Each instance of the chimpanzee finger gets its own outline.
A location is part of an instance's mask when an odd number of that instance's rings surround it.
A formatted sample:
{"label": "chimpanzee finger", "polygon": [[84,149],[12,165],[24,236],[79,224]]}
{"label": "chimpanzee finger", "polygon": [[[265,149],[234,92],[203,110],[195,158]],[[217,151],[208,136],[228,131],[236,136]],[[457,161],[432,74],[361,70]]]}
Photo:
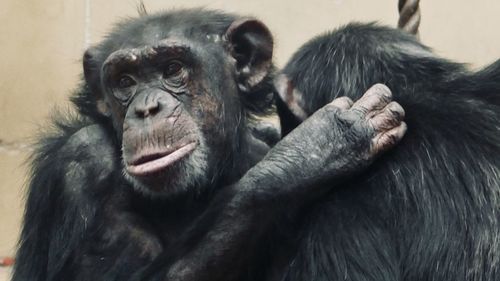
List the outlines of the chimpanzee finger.
{"label": "chimpanzee finger", "polygon": [[375,111],[379,110],[383,108],[390,102],[392,98],[392,94],[390,89],[386,85],[382,84],[376,84],[369,89],[368,89],[364,95],[352,105],[351,110],[356,114],[361,117],[368,115],[372,112],[375,114],[374,110]]}
{"label": "chimpanzee finger", "polygon": [[340,97],[333,100],[330,104],[344,110],[346,110],[350,109],[353,104],[353,102],[349,97],[343,96],[344,97]]}
{"label": "chimpanzee finger", "polygon": [[372,140],[372,153],[377,154],[381,152],[385,151],[393,147],[402,139],[406,132],[407,126],[405,122],[401,122],[399,126],[393,128],[387,131],[382,132],[376,135]]}
{"label": "chimpanzee finger", "polygon": [[379,132],[386,131],[395,127],[399,126],[404,119],[405,113],[404,109],[396,102],[390,102],[390,103],[368,120],[369,124],[374,128],[375,132]]}

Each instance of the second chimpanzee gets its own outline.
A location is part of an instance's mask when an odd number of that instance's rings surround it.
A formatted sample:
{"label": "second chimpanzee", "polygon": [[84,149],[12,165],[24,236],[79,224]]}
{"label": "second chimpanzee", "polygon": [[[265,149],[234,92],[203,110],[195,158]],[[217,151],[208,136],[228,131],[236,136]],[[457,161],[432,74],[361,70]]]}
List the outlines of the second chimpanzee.
{"label": "second chimpanzee", "polygon": [[[67,121],[55,119],[59,128],[54,134],[42,139],[34,157],[24,222],[13,280],[128,280],[132,274],[159,256],[169,257],[161,267],[167,271],[160,279],[177,280],[212,280],[245,278],[267,272],[270,267],[260,263],[267,259],[254,259],[253,249],[274,226],[273,219],[284,215],[283,222],[334,185],[319,185],[324,180],[338,183],[365,167],[382,151],[394,145],[405,132],[402,107],[391,101],[390,91],[383,87],[375,87],[352,106],[343,99],[337,100],[321,109],[268,152],[269,148],[250,134],[251,114],[267,113],[272,100],[272,35],[260,21],[217,12],[200,10],[180,10],[143,17],[123,22],[101,43],[87,51],[83,59],[85,82],[73,100],[80,115]],[[257,273],[245,272],[252,267],[257,268]]]}
{"label": "second chimpanzee", "polygon": [[278,280],[476,280],[500,280],[500,60],[478,72],[472,72],[463,66],[438,57],[411,36],[400,31],[374,25],[351,24],[338,30],[318,37],[305,44],[291,59],[275,82],[281,98],[278,102],[283,130],[285,134],[323,105],[338,97],[359,98],[359,93],[374,83],[384,83],[392,89],[394,99],[405,108],[408,132],[402,142],[356,178],[346,182],[343,188],[333,190],[320,204],[315,204],[304,214],[291,241],[297,248],[291,251],[281,248],[287,258],[278,259],[281,266]]}

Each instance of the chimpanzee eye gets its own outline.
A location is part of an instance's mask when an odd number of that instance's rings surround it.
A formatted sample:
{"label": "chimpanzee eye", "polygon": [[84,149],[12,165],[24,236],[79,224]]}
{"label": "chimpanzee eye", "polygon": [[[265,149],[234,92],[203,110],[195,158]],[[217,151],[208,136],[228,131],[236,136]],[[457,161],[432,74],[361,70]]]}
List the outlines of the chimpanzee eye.
{"label": "chimpanzee eye", "polygon": [[120,88],[125,89],[123,88],[128,88],[132,86],[136,85],[136,81],[129,75],[123,75],[119,78],[117,86]]}
{"label": "chimpanzee eye", "polygon": [[170,62],[169,62],[165,69],[163,73],[163,77],[166,78],[168,78],[180,75],[182,71],[183,67],[182,63],[181,63],[178,61],[172,61]]}
{"label": "chimpanzee eye", "polygon": [[135,85],[137,85],[137,83],[135,79],[131,75],[127,74],[123,74],[118,77],[118,78],[112,85],[111,90],[115,98],[124,103],[128,101],[130,97],[134,95],[136,89]]}

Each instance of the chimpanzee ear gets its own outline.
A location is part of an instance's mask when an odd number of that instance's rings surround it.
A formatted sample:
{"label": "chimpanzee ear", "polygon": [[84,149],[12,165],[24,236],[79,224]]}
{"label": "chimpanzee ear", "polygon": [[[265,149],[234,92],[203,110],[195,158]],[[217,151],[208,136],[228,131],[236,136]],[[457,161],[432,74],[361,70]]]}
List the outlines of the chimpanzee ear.
{"label": "chimpanzee ear", "polygon": [[236,61],[238,80],[239,86],[241,90],[248,91],[261,82],[268,74],[272,67],[273,42],[273,38],[268,28],[259,20],[249,18],[245,18],[234,21],[226,32],[225,37],[229,45],[229,51]]}
{"label": "chimpanzee ear", "polygon": [[308,116],[304,103],[303,98],[303,93],[296,89],[291,80],[284,74],[280,74],[275,78],[274,83],[277,92],[282,103],[294,117],[300,121],[304,121]]}
{"label": "chimpanzee ear", "polygon": [[105,98],[100,85],[100,65],[97,60],[98,54],[99,54],[97,48],[91,47],[84,53],[83,61],[83,65],[84,75],[85,81],[89,88],[95,100],[98,112],[106,116],[110,116],[110,110],[105,100]]}

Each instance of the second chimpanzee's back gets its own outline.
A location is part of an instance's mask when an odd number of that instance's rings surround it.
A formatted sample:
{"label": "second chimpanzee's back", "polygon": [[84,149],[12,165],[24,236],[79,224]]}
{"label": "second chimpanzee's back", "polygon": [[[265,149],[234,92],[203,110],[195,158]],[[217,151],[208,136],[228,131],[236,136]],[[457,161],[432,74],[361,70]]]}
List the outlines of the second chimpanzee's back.
{"label": "second chimpanzee's back", "polygon": [[[298,233],[287,241],[298,241],[296,250],[290,250],[280,262],[287,280],[500,280],[500,61],[478,72],[471,72],[462,65],[438,57],[411,36],[400,31],[375,25],[353,24],[316,38],[305,44],[292,58],[282,72],[293,89],[280,90],[285,102],[295,102],[294,106],[309,115],[334,98],[345,95],[355,100],[374,83],[384,83],[392,90],[394,99],[405,108],[408,127],[407,134],[398,146],[383,156],[365,172],[346,183],[340,190],[334,190],[322,202],[311,207],[301,219],[299,230],[295,224],[292,230]],[[293,120],[285,116],[282,121],[284,129],[293,126]],[[291,92],[295,99],[286,99]],[[280,103],[280,111],[284,110],[284,103]]]}

